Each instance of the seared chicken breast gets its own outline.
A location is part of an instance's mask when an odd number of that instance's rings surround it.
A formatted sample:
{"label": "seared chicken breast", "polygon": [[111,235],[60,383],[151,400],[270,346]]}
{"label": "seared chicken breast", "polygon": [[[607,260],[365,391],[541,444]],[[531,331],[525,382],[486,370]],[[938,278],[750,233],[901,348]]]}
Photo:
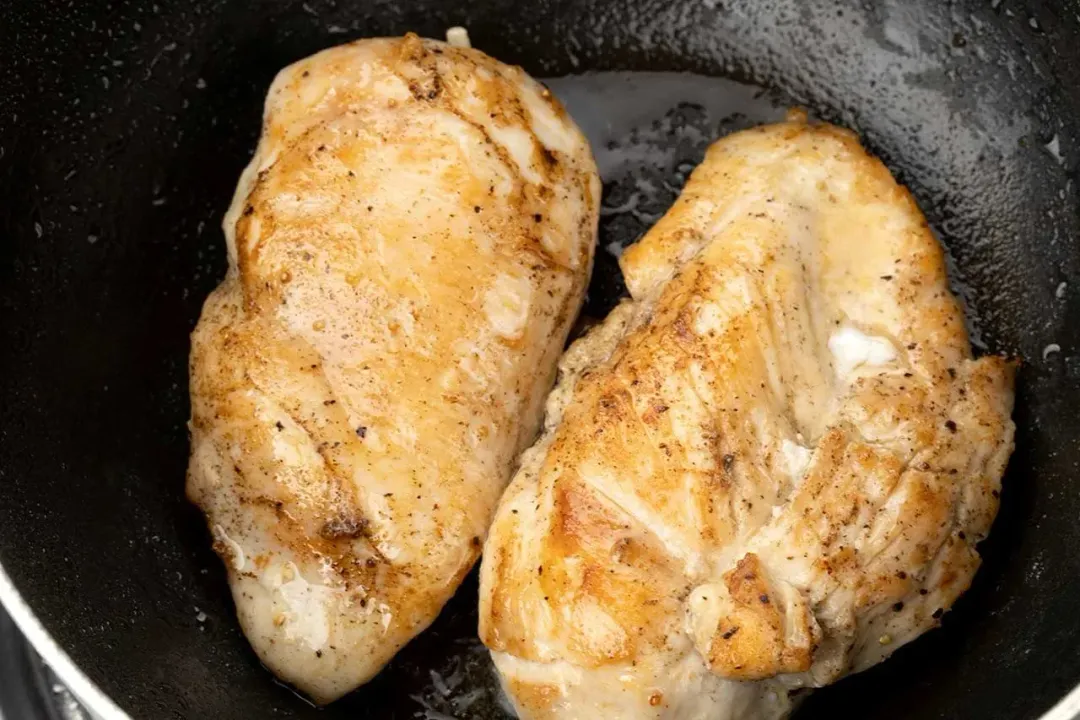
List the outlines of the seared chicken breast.
{"label": "seared chicken breast", "polygon": [[871,666],[935,625],[969,584],[980,560],[975,547],[987,534],[997,509],[1000,480],[1013,444],[1013,367],[998,356],[973,360],[960,308],[948,289],[942,250],[910,195],[851,133],[795,116],[788,122],[735,134],[714,144],[669,213],[620,260],[632,297],[570,350],[561,362],[561,380],[548,402],[544,434],[530,450],[500,504],[486,547],[481,574],[480,629],[511,699],[523,719],[666,718],[711,720],[783,717],[792,710],[791,690],[821,686]]}
{"label": "seared chicken breast", "polygon": [[262,137],[224,222],[229,258],[228,277],[208,299],[192,339],[189,497],[203,509],[228,572],[241,626],[261,659],[272,671],[321,703],[331,701],[371,678],[407,641],[430,624],[477,558],[499,495],[510,477],[518,451],[533,439],[567,334],[579,308],[591,268],[601,184],[583,136],[548,91],[525,74],[479,52],[412,36],[366,40],[316,54],[281,71],[268,93]]}

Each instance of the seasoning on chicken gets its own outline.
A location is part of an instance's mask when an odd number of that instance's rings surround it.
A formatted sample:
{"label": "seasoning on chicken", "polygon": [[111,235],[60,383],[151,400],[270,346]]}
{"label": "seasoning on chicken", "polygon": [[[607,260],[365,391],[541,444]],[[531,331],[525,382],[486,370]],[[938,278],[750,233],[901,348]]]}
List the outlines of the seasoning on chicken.
{"label": "seasoning on chicken", "polygon": [[592,262],[601,186],[587,142],[551,94],[523,72],[470,49],[409,37],[365,40],[316,54],[281,71],[268,94],[262,139],[224,222],[230,264],[226,279],[207,301],[194,337],[191,359],[192,445],[187,494],[204,510],[228,573],[242,628],[262,660],[275,673],[321,703],[331,701],[370,679],[407,641],[429,625],[478,557],[493,511],[520,449],[533,439],[568,331],[582,301]]}
{"label": "seasoning on chicken", "polygon": [[784,717],[792,710],[792,689],[821,686],[869,667],[932,627],[968,586],[980,561],[974,546],[986,536],[997,510],[1001,476],[1013,445],[1013,366],[1000,357],[973,359],[960,308],[948,290],[943,253],[912,198],[851,134],[795,115],[787,122],[735,134],[714,144],[669,213],[621,261],[632,297],[570,350],[561,363],[561,378],[548,403],[544,435],[528,452],[501,503],[487,543],[481,573],[481,635],[522,718],[657,718],[717,720]]}

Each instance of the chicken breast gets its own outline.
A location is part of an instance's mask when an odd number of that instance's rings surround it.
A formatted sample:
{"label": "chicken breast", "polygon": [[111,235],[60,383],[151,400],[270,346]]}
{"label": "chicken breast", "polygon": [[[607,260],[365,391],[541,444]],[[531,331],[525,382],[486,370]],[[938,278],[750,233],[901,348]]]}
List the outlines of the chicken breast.
{"label": "chicken breast", "polygon": [[533,439],[567,334],[582,301],[595,243],[600,184],[587,142],[550,93],[522,72],[470,49],[409,37],[365,40],[317,54],[282,70],[269,91],[261,140],[225,220],[229,274],[207,301],[192,339],[190,499],[203,508],[228,572],[241,626],[263,662],[275,673],[321,703],[331,701],[371,678],[407,641],[430,624],[478,557],[496,502],[511,474],[518,451]]}
{"label": "chicken breast", "polygon": [[620,260],[632,298],[565,355],[540,442],[529,449],[497,512],[481,567],[480,630],[521,718],[667,718],[712,720],[783,717],[793,709],[792,690],[820,686],[871,666],[933,626],[969,584],[980,560],[974,546],[986,536],[997,509],[1000,479],[1013,445],[1011,363],[995,356],[973,360],[960,309],[948,289],[942,250],[908,192],[847,132],[794,115],[789,122],[735,134],[714,144],[669,213]]}

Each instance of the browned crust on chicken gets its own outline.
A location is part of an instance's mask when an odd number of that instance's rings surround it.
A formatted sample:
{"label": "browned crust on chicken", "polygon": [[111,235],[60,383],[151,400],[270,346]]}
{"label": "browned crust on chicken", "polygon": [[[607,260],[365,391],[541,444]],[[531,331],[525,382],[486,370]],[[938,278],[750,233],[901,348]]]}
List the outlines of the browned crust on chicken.
{"label": "browned crust on chicken", "polygon": [[584,294],[591,266],[599,199],[599,180],[586,141],[551,94],[522,71],[480,53],[410,36],[360,41],[320,53],[282,70],[268,94],[262,138],[225,221],[231,267],[224,283],[209,297],[191,342],[192,454],[187,487],[189,497],[206,512],[217,550],[226,562],[241,624],[260,657],[274,672],[320,701],[330,701],[370,678],[402,645],[431,622],[479,555],[493,509],[521,447],[534,437],[559,354]]}
{"label": "browned crust on chicken", "polygon": [[[798,119],[736,134],[714,144],[669,213],[620,260],[633,298],[575,347],[548,408],[545,436],[526,455],[496,514],[482,569],[480,630],[523,717],[763,717],[783,717],[789,688],[822,685],[873,664],[929,628],[968,586],[979,561],[974,545],[986,536],[997,509],[1001,475],[1012,447],[1013,364],[998,357],[973,360],[958,304],[947,288],[943,251],[908,192],[847,131]],[[527,693],[529,683],[558,686],[558,697]]]}

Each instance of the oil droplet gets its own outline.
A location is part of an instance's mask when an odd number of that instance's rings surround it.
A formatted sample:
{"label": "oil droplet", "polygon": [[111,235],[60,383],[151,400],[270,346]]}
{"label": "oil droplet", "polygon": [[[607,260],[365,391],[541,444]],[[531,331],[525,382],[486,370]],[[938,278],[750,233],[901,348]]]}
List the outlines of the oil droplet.
{"label": "oil droplet", "polygon": [[1043,146],[1052,155],[1059,165],[1065,165],[1065,158],[1061,151],[1059,135],[1055,134],[1051,140]]}

